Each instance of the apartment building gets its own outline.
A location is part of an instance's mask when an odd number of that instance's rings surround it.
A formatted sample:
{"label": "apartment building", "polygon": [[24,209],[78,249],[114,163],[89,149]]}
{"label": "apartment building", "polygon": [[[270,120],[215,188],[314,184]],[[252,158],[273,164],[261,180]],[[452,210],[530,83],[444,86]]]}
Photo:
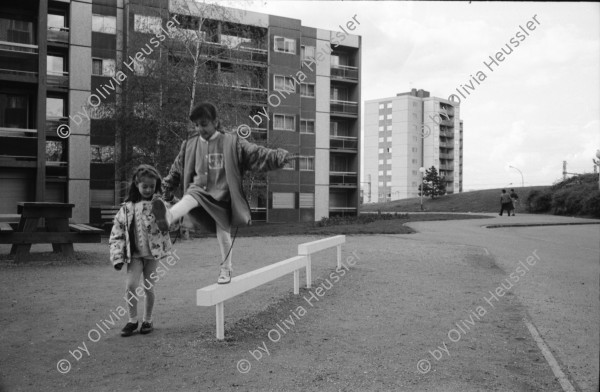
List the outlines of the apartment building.
{"label": "apartment building", "polygon": [[460,110],[458,105],[445,99],[430,96],[428,91],[412,89],[410,92],[400,93],[394,97],[365,101],[364,168],[364,178],[371,178],[370,194],[363,195],[364,202],[382,202],[415,197],[419,194],[418,187],[421,181],[421,167],[428,168],[435,166],[441,176],[445,178],[447,193],[462,192],[463,174],[463,122],[459,119]]}
{"label": "apartment building", "polygon": [[[0,178],[5,191],[0,194],[0,214],[15,214],[18,201],[50,201],[75,203],[73,219],[79,222],[98,223],[101,209],[122,203],[127,179],[120,176],[118,168],[127,148],[119,137],[118,125],[102,110],[88,110],[98,103],[108,108],[127,98],[128,76],[143,74],[146,62],[130,61],[140,52],[139,41],[158,37],[158,30],[165,31],[166,41],[178,39],[167,34],[172,25],[185,35],[201,19],[211,32],[201,42],[201,57],[222,76],[222,87],[235,90],[251,111],[244,122],[252,129],[253,138],[303,155],[297,164],[269,174],[264,184],[264,196],[251,200],[253,219],[273,222],[318,220],[322,217],[357,213],[359,197],[360,105],[361,36],[304,26],[296,19],[220,7],[218,11],[201,9],[191,0],[25,0],[0,5]],[[255,71],[252,78],[233,71],[240,65]],[[68,138],[56,131],[63,123],[71,128]],[[163,58],[169,61],[177,58],[176,51]],[[228,124],[232,130],[239,124]]]}

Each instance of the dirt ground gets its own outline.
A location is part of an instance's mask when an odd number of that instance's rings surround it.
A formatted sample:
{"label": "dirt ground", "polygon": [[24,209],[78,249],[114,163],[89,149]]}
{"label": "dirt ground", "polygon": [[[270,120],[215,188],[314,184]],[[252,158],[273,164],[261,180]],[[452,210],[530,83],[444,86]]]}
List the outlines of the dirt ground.
{"label": "dirt ground", "polygon": [[[480,248],[421,242],[406,235],[348,236],[342,257],[357,256],[356,264],[335,281],[335,250],[324,251],[313,258],[313,287],[293,296],[291,274],[225,302],[225,341],[215,340],[215,308],[196,307],[196,290],[217,281],[218,246],[215,238],[196,239],[175,244],[179,259],[156,284],[155,332],[123,339],[119,333],[127,319],[117,319],[119,306],[124,306],[124,271],[117,272],[109,265],[107,244],[76,244],[78,260],[66,262],[56,256],[38,252],[34,260],[15,265],[8,257],[8,246],[0,246],[0,391],[419,391],[561,391],[551,371],[523,323],[524,308],[511,292],[491,306],[484,299],[506,276]],[[297,244],[318,239],[310,236],[237,238],[233,253],[235,275],[297,255]],[[487,311],[478,319],[471,316],[479,305]],[[50,247],[34,246],[34,251],[50,251]]]}

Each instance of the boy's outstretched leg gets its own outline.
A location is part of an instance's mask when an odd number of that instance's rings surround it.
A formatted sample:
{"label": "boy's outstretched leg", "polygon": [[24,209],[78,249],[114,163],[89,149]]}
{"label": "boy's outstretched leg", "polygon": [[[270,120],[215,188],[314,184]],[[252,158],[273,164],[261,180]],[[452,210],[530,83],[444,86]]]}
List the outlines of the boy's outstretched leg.
{"label": "boy's outstretched leg", "polygon": [[191,210],[199,205],[196,199],[195,200],[192,196],[185,194],[182,199],[171,208],[169,210],[161,199],[154,199],[152,202],[152,212],[155,217],[158,228],[162,231],[168,231],[171,223],[186,215]]}
{"label": "boy's outstretched leg", "polygon": [[225,284],[230,283],[231,279],[232,265],[232,242],[230,232],[230,227],[222,227],[217,221],[216,228],[216,233],[220,248],[223,260],[220,266],[220,274],[217,283],[220,284]]}

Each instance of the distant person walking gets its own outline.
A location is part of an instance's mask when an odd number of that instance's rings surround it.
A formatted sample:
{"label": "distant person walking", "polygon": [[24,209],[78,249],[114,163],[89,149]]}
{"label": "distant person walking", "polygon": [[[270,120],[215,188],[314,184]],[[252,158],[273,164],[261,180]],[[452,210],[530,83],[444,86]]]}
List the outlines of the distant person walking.
{"label": "distant person walking", "polygon": [[518,207],[519,203],[519,198],[517,194],[514,189],[511,189],[511,191],[509,195],[511,199],[513,206],[513,214],[511,215],[515,216],[516,208]]}
{"label": "distant person walking", "polygon": [[503,214],[504,209],[508,212],[508,216],[510,216],[513,209],[512,199],[511,198],[509,194],[507,194],[505,189],[503,189],[502,192],[500,199],[501,205],[501,210],[499,214],[501,217]]}

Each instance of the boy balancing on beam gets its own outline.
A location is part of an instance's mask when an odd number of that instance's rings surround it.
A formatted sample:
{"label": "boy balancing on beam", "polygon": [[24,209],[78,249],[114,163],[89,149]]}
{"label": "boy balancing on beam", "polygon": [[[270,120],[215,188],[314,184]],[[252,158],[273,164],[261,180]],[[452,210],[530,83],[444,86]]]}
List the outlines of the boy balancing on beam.
{"label": "boy balancing on beam", "polygon": [[223,133],[216,108],[212,103],[204,102],[196,106],[190,115],[190,119],[194,124],[196,133],[182,144],[181,149],[163,182],[165,190],[165,200],[172,200],[173,190],[178,187],[182,179],[185,193],[181,200],[169,209],[159,199],[152,202],[152,211],[160,230],[167,231],[171,223],[188,214],[195,227],[216,233],[223,260],[220,265],[220,273],[217,283],[224,284],[231,282],[232,263],[231,258],[231,226],[247,225],[251,223],[250,209],[242,188],[243,170],[268,171],[283,168],[287,163],[300,157],[282,149],[271,149],[250,143],[236,134]]}

